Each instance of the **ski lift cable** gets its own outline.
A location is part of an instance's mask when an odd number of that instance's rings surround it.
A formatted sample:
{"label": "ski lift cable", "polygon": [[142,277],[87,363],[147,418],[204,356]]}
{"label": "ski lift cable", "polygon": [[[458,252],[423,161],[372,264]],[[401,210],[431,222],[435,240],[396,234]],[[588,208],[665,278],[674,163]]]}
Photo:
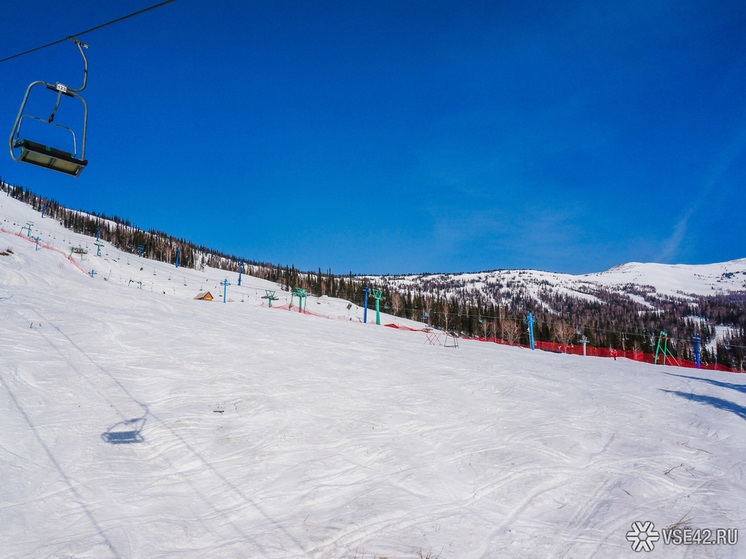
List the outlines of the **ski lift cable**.
{"label": "ski lift cable", "polygon": [[0,63],[43,49],[63,42],[74,37],[80,36],[124,20],[163,6],[177,0],[166,0],[160,3],[119,18],[78,33],[73,34],[59,40],[8,57],[0,60]]}

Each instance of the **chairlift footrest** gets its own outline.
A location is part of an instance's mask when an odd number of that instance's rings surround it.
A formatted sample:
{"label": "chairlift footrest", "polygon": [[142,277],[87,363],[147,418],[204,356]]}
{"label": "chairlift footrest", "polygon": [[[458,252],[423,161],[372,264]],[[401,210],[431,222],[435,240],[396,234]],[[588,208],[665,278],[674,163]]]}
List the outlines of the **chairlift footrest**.
{"label": "chairlift footrest", "polygon": [[70,175],[77,176],[87,164],[87,160],[81,160],[74,157],[73,154],[32,141],[23,139],[14,141],[14,147],[23,149],[19,159],[25,162],[39,166],[59,171]]}

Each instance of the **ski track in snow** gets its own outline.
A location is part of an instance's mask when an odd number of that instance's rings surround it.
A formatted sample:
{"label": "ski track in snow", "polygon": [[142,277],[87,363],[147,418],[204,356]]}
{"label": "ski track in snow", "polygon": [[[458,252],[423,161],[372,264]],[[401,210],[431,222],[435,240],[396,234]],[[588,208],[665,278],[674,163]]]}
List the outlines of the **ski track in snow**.
{"label": "ski track in snow", "polygon": [[[261,306],[264,288],[280,288],[247,275],[239,289],[236,275],[217,270],[184,270],[122,254],[108,245],[103,256],[86,255],[80,265],[101,270],[91,279],[58,254],[11,234],[1,233],[0,248],[14,251],[0,258],[0,475],[0,558],[52,557],[191,558],[214,557],[405,558],[425,556],[448,558],[589,558],[638,557],[624,536],[634,521],[653,521],[658,529],[681,522],[692,527],[742,529],[746,526],[746,383],[741,376],[528,350],[462,340],[460,350],[426,345],[425,335],[359,323],[361,311],[335,299],[309,299],[309,310],[350,320],[330,320]],[[1,198],[0,215],[17,217],[17,230],[28,220],[55,242],[87,242],[16,201]],[[746,546],[665,546],[659,540],[651,557],[737,557],[746,555]],[[203,285],[211,289],[227,276],[232,304],[192,300]],[[140,289],[128,280],[151,281]]]}

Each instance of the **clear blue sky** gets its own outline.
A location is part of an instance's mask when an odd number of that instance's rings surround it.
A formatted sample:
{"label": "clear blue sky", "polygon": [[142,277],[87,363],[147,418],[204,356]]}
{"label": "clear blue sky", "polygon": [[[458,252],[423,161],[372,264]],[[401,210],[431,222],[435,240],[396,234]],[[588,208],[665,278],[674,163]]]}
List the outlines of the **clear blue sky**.
{"label": "clear blue sky", "polygon": [[[241,257],[339,273],[398,273],[475,271],[502,268],[529,268],[572,273],[596,272],[627,261],[700,264],[746,257],[746,7],[742,0],[623,1],[359,2],[179,1],[79,37],[88,44],[89,82],[83,95],[89,105],[88,166],[77,179],[12,161],[7,151],[0,158],[0,177],[76,208],[126,217],[143,229],[154,228]],[[30,10],[23,2],[5,3],[0,28],[0,59],[57,40],[158,3],[154,0],[119,2],[38,0]],[[38,79],[80,86],[83,62],[73,43],[64,43],[0,64],[0,131],[8,138],[27,84]],[[79,126],[73,100],[64,100],[55,122]],[[37,87],[40,117],[50,113],[55,95]]]}

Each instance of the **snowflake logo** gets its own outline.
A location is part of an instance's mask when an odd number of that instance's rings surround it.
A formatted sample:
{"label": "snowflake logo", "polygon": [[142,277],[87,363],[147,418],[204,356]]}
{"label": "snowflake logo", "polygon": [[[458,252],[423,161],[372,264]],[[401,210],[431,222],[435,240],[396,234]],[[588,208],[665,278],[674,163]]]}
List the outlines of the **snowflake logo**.
{"label": "snowflake logo", "polygon": [[644,522],[637,521],[632,523],[631,527],[631,531],[627,532],[626,539],[632,543],[632,548],[635,552],[644,551],[649,552],[654,550],[654,543],[660,539],[660,533],[654,530],[654,525],[652,521]]}

